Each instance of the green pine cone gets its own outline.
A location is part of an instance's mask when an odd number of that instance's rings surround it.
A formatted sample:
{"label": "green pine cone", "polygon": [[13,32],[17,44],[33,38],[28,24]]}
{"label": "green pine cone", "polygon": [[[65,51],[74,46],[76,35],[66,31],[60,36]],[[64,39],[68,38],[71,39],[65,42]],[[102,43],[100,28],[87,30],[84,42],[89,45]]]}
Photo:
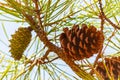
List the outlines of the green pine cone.
{"label": "green pine cone", "polygon": [[21,27],[17,30],[19,31],[14,32],[16,33],[12,35],[12,39],[10,41],[10,46],[11,50],[10,48],[11,56],[16,60],[20,60],[23,54],[23,53],[29,44],[31,40],[32,34],[31,36],[31,31],[30,27],[26,28]]}

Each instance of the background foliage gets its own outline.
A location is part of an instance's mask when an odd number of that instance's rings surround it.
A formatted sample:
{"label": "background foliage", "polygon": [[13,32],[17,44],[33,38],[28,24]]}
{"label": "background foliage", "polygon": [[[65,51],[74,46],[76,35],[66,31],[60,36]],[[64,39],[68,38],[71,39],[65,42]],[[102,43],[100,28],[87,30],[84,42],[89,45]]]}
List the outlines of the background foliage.
{"label": "background foliage", "polygon": [[[33,61],[42,57],[46,54],[49,53],[49,50],[37,36],[36,32],[32,31],[32,39],[30,44],[27,48],[24,53],[24,55],[20,61],[14,61],[9,51],[9,41],[11,38],[11,34],[12,34],[21,26],[27,27],[33,24],[33,20],[28,16],[33,16],[31,17],[35,20],[34,21],[39,22],[39,19],[37,9],[34,0],[3,0],[5,1],[0,1],[0,18],[1,24],[0,28],[1,32],[0,36],[0,44],[4,46],[0,46],[0,80],[30,80],[77,80],[81,79],[80,77],[71,70],[70,66],[67,65],[56,53],[52,52],[48,55],[48,60],[43,64],[31,64],[30,61],[33,60]],[[59,35],[61,34],[64,27],[68,27],[71,28],[73,24],[77,24],[82,25],[80,24],[85,23],[89,25],[93,25],[97,28],[100,29],[101,27],[100,10],[99,4],[98,0],[38,0],[40,1],[36,4],[40,6],[40,15],[41,21],[48,38],[49,38],[50,42],[54,43],[56,46],[60,47],[59,39]],[[120,33],[118,29],[114,28],[108,21],[105,21],[103,30],[105,38],[103,50],[104,55],[101,57],[118,56],[119,56],[120,50],[120,41],[119,37]],[[120,7],[120,0],[105,0],[103,1],[102,2],[103,6],[103,10],[107,18],[108,18],[115,24],[119,26],[119,19],[120,13],[119,15]],[[88,72],[92,69],[89,68],[93,65],[97,55],[95,55],[89,59],[85,59],[81,61],[74,62],[84,70]],[[96,78],[100,79],[99,75],[95,75],[95,79]],[[8,31],[12,29],[15,31]]]}

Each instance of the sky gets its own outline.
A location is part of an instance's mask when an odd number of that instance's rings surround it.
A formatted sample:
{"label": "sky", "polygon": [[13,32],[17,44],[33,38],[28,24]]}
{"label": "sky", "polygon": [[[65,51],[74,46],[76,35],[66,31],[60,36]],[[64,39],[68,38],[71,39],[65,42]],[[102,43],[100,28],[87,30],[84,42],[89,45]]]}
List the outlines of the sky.
{"label": "sky", "polygon": [[[11,36],[14,32],[15,34],[15,31],[19,28],[17,27],[23,26],[27,26],[25,25],[20,24],[22,23],[17,23],[5,21],[2,21],[1,19],[4,19],[2,18],[6,19],[6,18],[0,15],[0,54],[1,55],[0,58],[1,60],[2,56],[1,58],[2,55],[7,55],[5,56],[11,59],[10,56],[11,55],[9,51],[10,47],[9,49],[9,43],[10,45],[9,40],[10,38],[11,40]],[[110,49],[112,48],[107,48],[106,53],[114,53],[114,50]],[[67,68],[69,67],[63,67],[64,69],[73,74],[75,74],[69,69]],[[95,56],[92,58],[91,59],[91,63],[93,61]],[[60,61],[57,63],[61,63],[66,64],[64,62]],[[47,78],[46,76],[46,80],[49,80]],[[6,37],[5,33],[6,34],[8,35]],[[5,32],[4,30],[6,30],[6,33]],[[35,48],[31,49],[34,50],[34,49]],[[1,1],[3,0],[0,0]],[[34,36],[34,33],[33,34]],[[31,75],[32,77],[32,74]]]}

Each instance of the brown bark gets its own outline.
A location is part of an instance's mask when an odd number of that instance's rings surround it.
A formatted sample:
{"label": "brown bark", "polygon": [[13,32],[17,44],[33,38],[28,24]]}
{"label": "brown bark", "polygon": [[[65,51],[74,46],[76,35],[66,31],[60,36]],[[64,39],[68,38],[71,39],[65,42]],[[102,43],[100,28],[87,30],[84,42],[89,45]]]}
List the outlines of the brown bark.
{"label": "brown bark", "polygon": [[40,29],[38,33],[37,31],[37,34],[42,42],[44,43],[46,47],[47,47],[53,52],[57,54],[62,60],[66,62],[67,66],[68,64],[70,68],[81,78],[87,80],[95,80],[91,75],[87,73],[83,70],[70,59],[67,57],[65,57],[64,53],[63,55],[63,50],[49,41],[45,32],[41,30]]}

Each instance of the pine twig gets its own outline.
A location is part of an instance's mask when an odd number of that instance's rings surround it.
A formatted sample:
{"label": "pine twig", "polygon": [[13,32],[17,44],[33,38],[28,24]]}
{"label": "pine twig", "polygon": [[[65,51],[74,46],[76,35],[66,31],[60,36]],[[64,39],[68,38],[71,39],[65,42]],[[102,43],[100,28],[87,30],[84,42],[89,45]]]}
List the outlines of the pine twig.
{"label": "pine twig", "polygon": [[[104,14],[102,6],[101,0],[99,0],[99,5],[100,11],[99,15],[100,13],[99,17],[101,20],[101,31],[103,32],[104,25],[105,19],[104,18]],[[97,63],[97,62],[99,59],[100,57],[101,59],[102,53],[103,55],[102,49],[101,49],[98,54],[94,62],[93,67],[95,67]],[[91,70],[90,73],[93,74],[93,70]]]}
{"label": "pine twig", "polygon": [[[35,4],[35,9],[38,20],[38,25],[39,25],[42,30],[43,28],[43,27],[40,15],[41,15],[40,10],[41,12],[41,9],[38,5],[39,0],[33,0],[33,1]],[[39,8],[40,8],[40,9],[39,10]]]}
{"label": "pine twig", "polygon": [[[63,55],[63,50],[49,41],[45,32],[41,30],[38,32],[37,33],[41,41],[43,41],[43,42],[49,49],[57,54],[62,60],[66,62],[66,64],[68,64],[70,68],[71,66],[71,68],[77,75],[83,79],[89,80],[93,79],[91,80],[95,80],[91,75],[87,73],[83,70],[70,59],[67,57],[66,58],[64,53]],[[87,75],[87,76],[86,77],[86,75]]]}
{"label": "pine twig", "polygon": [[102,16],[105,20],[115,28],[120,29],[120,27],[112,22],[109,18],[107,18],[104,12],[102,7],[102,3],[101,0],[97,0],[99,1],[100,9]]}
{"label": "pine twig", "polygon": [[[100,51],[96,58],[96,61],[95,59],[93,67],[95,67],[95,65],[96,65],[99,58],[101,58],[102,54],[103,56],[104,50],[105,50],[109,43],[110,39],[114,36],[115,32],[116,29],[120,29],[120,27],[119,27],[115,24],[109,19],[107,18],[103,11],[102,3],[101,0],[97,0],[99,1],[100,15],[99,18],[100,16],[101,22],[101,30],[103,31],[104,20],[108,21],[115,29],[111,36],[108,38],[108,42],[104,49],[103,48],[103,52],[101,49]],[[93,71],[93,70],[91,70],[90,72],[92,75]]]}

